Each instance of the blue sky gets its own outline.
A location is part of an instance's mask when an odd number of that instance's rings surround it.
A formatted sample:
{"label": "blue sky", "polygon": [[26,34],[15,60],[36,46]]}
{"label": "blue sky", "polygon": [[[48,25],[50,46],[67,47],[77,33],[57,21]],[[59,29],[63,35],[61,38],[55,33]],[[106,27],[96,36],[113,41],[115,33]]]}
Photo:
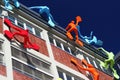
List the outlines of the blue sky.
{"label": "blue sky", "polygon": [[50,9],[52,16],[53,14],[54,19],[61,27],[65,28],[70,21],[74,19],[75,19],[76,16],[81,16],[83,21],[80,23],[79,24],[81,27],[81,31],[82,35],[89,35],[92,30],[93,32],[93,34],[99,39],[103,41],[103,46],[101,46],[110,52],[114,52],[115,54],[119,52],[120,50],[120,7],[119,2],[111,0],[101,0],[97,1],[93,0],[19,0],[19,2],[27,6],[27,7],[36,6],[48,6]]}

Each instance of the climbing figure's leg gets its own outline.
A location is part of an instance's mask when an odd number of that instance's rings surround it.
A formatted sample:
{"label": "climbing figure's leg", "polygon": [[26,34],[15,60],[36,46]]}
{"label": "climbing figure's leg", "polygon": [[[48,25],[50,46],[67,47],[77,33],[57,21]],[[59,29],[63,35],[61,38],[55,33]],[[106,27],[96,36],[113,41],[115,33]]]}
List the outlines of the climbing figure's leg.
{"label": "climbing figure's leg", "polygon": [[73,35],[72,37],[71,32],[74,30],[72,28],[68,30],[66,34],[69,39],[73,40]]}
{"label": "climbing figure's leg", "polygon": [[78,35],[78,31],[76,30],[74,30],[76,37],[76,43],[77,43],[81,46],[83,46],[83,44],[79,39]]}
{"label": "climbing figure's leg", "polygon": [[51,14],[49,14],[48,20],[48,24],[50,24],[50,26],[55,27],[55,24],[53,18]]}

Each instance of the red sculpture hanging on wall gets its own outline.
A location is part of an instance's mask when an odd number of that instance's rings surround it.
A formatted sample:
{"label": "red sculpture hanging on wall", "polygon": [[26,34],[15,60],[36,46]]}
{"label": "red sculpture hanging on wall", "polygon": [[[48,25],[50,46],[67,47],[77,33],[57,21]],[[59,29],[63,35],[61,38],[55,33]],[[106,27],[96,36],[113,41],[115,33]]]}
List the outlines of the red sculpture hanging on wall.
{"label": "red sculpture hanging on wall", "polygon": [[28,35],[29,34],[29,30],[28,29],[24,30],[17,27],[18,26],[13,25],[9,19],[5,18],[4,21],[4,22],[10,29],[14,29],[17,31],[13,32],[6,30],[4,32],[5,36],[10,40],[14,38],[16,34],[17,35],[18,35],[24,38],[23,44],[24,48],[31,48],[38,51],[39,50],[39,46],[37,44],[31,43]]}
{"label": "red sculpture hanging on wall", "polygon": [[95,68],[94,68],[92,64],[86,63],[88,62],[84,59],[81,60],[81,62],[87,67],[85,68],[80,65],[79,64],[76,60],[72,58],[71,61],[78,69],[80,72],[81,68],[83,70],[89,71],[93,76],[93,80],[99,80],[99,74]]}
{"label": "red sculpture hanging on wall", "polygon": [[76,43],[77,43],[81,46],[83,46],[83,43],[79,40],[78,33],[78,28],[77,30],[78,23],[82,21],[81,17],[79,16],[77,16],[76,19],[76,24],[75,21],[72,20],[68,25],[66,28],[67,34],[66,32],[66,36],[70,39],[73,40],[73,35],[72,37],[71,32],[74,32],[75,34],[76,39]]}

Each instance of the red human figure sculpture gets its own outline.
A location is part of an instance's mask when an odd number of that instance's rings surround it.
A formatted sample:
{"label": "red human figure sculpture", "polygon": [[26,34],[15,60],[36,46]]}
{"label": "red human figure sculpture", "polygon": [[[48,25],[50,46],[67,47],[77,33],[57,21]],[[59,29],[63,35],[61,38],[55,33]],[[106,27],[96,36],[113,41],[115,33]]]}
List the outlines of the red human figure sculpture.
{"label": "red human figure sculpture", "polygon": [[68,25],[66,28],[67,34],[66,32],[66,36],[70,39],[73,40],[73,35],[72,37],[71,32],[74,32],[75,33],[76,41],[80,46],[83,46],[83,44],[79,39],[78,35],[78,31],[77,27],[78,23],[82,21],[81,17],[79,16],[77,16],[76,19],[76,23],[72,20]]}
{"label": "red human figure sculpture", "polygon": [[80,72],[81,68],[83,70],[89,71],[93,76],[93,80],[99,80],[99,74],[95,68],[94,68],[92,64],[88,64],[86,60],[84,59],[83,58],[81,62],[87,67],[85,68],[79,65],[77,61],[75,59],[71,59],[71,62],[77,67]]}
{"label": "red human figure sculpture", "polygon": [[10,39],[10,40],[14,38],[15,35],[19,35],[23,37],[24,39],[23,44],[24,48],[31,48],[38,51],[39,50],[39,46],[30,42],[28,34],[29,32],[28,28],[27,30],[25,30],[21,29],[14,25],[13,25],[9,19],[5,18],[4,21],[5,24],[10,28],[12,28],[16,30],[16,32],[13,32],[13,33],[7,30],[4,31],[5,36],[9,39]]}

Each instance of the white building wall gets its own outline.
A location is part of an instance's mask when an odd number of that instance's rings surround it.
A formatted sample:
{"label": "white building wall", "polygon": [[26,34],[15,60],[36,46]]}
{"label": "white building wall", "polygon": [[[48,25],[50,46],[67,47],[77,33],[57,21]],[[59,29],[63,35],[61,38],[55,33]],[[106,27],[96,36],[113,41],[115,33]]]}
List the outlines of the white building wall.
{"label": "white building wall", "polygon": [[59,78],[56,65],[55,62],[54,57],[50,43],[48,35],[46,30],[44,30],[43,33],[44,39],[46,42],[47,47],[50,58],[51,66],[52,74],[54,75],[54,79],[52,80],[57,80],[57,78]]}
{"label": "white building wall", "polygon": [[[6,68],[6,77],[2,76],[0,76],[0,80],[13,80],[13,72],[12,65],[12,61],[11,56],[12,58],[11,53],[10,41],[6,38],[5,38],[3,34],[0,34],[0,37],[3,41],[3,49],[4,57],[4,61]],[[4,30],[8,29],[6,25],[4,25],[3,30]]]}

